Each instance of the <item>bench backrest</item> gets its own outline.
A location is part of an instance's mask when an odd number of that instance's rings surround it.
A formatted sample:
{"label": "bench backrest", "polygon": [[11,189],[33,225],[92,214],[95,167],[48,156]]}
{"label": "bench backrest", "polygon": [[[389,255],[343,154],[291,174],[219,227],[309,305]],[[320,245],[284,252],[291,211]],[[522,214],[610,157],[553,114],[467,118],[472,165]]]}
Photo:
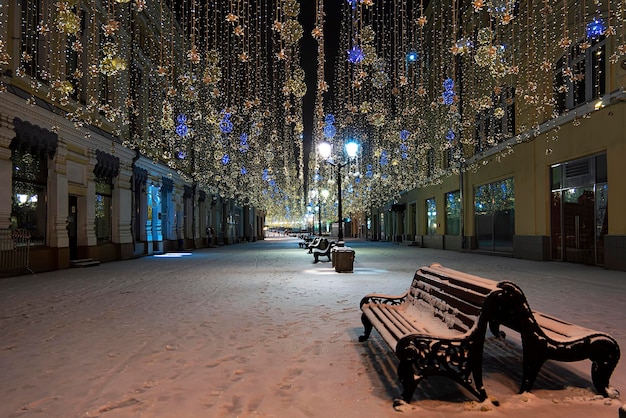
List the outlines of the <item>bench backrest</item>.
{"label": "bench backrest", "polygon": [[406,302],[414,306],[426,304],[434,309],[435,316],[450,328],[462,332],[467,332],[473,328],[481,314],[488,296],[493,292],[499,291],[496,282],[454,270],[445,268],[435,263],[428,267],[423,267],[417,270],[408,293]]}

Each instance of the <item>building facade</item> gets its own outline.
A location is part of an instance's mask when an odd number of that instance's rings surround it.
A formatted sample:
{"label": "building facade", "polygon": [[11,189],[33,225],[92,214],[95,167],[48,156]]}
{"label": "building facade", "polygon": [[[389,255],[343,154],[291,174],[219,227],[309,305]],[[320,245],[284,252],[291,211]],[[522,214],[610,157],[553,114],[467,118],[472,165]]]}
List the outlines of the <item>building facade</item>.
{"label": "building facade", "polygon": [[[26,270],[45,271],[70,267],[72,260],[92,259],[102,262],[127,259],[164,252],[263,239],[264,212],[221,196],[219,190],[203,187],[179,170],[171,167],[164,160],[127,146],[129,136],[136,135],[150,138],[151,132],[145,128],[146,112],[130,110],[126,117],[117,117],[107,114],[111,107],[137,100],[136,110],[148,105],[149,80],[138,78],[136,71],[121,71],[113,75],[89,68],[90,33],[98,36],[99,28],[107,23],[100,2],[80,2],[76,14],[82,18],[75,24],[83,26],[80,36],[70,36],[67,28],[49,32],[43,30],[61,20],[51,16],[64,11],[44,2],[17,1],[3,7],[0,29],[2,68],[0,102],[0,174],[3,180],[0,186],[0,233],[1,273],[6,276]],[[17,230],[28,235],[28,258],[14,258]],[[155,64],[146,59],[142,62],[126,62],[128,68],[145,68]],[[68,42],[81,42],[80,48],[58,48]],[[92,111],[91,115],[78,118],[77,112]],[[126,33],[128,43],[132,36]]]}
{"label": "building facade", "polygon": [[[503,23],[492,13],[491,30],[487,19],[470,29],[459,24],[457,36],[474,33],[452,48],[454,68],[454,93],[467,95],[450,101],[465,122],[458,129],[449,131],[443,147],[431,147],[420,164],[426,173],[444,173],[432,176],[419,187],[408,190],[386,205],[372,209],[370,216],[372,238],[434,248],[493,253],[534,260],[554,260],[602,266],[608,269],[626,270],[626,220],[621,215],[626,204],[626,166],[622,163],[626,157],[626,65],[622,26],[615,16],[621,16],[622,9],[611,3],[596,3],[597,9],[585,12],[565,2],[556,2],[547,11],[540,3],[516,2],[504,15],[509,21]],[[472,11],[471,4],[461,1],[460,9]],[[432,22],[437,19],[430,10]],[[528,21],[537,26],[524,26]]]}

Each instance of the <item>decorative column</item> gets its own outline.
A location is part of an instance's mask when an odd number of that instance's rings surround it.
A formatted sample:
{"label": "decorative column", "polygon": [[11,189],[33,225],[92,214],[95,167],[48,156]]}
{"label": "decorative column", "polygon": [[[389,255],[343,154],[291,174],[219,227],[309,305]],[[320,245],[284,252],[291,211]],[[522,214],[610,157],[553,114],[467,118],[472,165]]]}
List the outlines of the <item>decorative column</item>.
{"label": "decorative column", "polygon": [[121,244],[128,244],[132,243],[131,219],[132,213],[131,195],[130,184],[132,173],[130,164],[121,162],[118,175],[114,180],[114,186],[112,191],[113,209],[113,225],[112,238],[114,243]]}
{"label": "decorative column", "polygon": [[[78,231],[79,229],[78,240],[78,245],[90,247],[97,245],[97,238],[95,228],[96,217],[95,210],[95,202],[96,190],[94,169],[98,163],[95,150],[89,149],[89,163],[86,172],[87,182],[86,207],[84,213],[79,208]],[[84,232],[81,234],[81,230]]]}
{"label": "decorative column", "polygon": [[134,223],[139,230],[139,240],[144,242],[148,241],[146,230],[146,224],[148,217],[148,191],[146,187],[146,183],[148,175],[147,170],[140,167],[134,166],[133,169],[133,178],[136,200],[132,209],[134,212]]}
{"label": "decorative column", "polygon": [[48,227],[49,234],[48,243],[49,247],[69,248],[68,221],[68,196],[67,157],[67,148],[66,143],[60,142],[57,147],[55,158],[49,162],[48,175],[48,207],[49,213],[48,218],[50,221]]}
{"label": "decorative column", "polygon": [[13,137],[15,137],[15,132],[9,126],[9,120],[3,115],[0,121],[0,178],[5,180],[0,183],[0,228],[8,228],[10,224],[12,193],[12,168],[10,144]]}

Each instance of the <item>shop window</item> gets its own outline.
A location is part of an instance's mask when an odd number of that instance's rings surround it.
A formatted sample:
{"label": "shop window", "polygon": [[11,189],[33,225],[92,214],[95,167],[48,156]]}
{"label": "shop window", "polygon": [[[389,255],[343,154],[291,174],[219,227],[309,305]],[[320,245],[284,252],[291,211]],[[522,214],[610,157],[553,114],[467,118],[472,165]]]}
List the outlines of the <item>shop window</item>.
{"label": "shop window", "polygon": [[95,181],[96,189],[95,204],[96,226],[96,235],[99,243],[111,241],[112,221],[111,222],[112,200],[112,179],[109,177],[96,177]]}
{"label": "shop window", "polygon": [[460,191],[456,191],[452,192],[446,193],[446,235],[460,235],[461,202]]}
{"label": "shop window", "polygon": [[47,212],[46,202],[47,182],[47,156],[43,154],[36,155],[20,149],[13,149],[11,158],[13,170],[12,175],[12,199],[11,226],[15,228],[24,229],[29,232],[31,245],[43,245],[45,241]]}
{"label": "shop window", "polygon": [[427,226],[427,235],[436,235],[437,231],[437,218],[436,203],[435,198],[431,198],[426,200],[426,204]]}
{"label": "shop window", "polygon": [[512,252],[513,248],[513,243],[515,216],[515,204],[514,182],[513,177],[502,181],[487,184],[476,187],[474,191],[475,223],[475,233],[479,249],[491,251],[506,252]]}

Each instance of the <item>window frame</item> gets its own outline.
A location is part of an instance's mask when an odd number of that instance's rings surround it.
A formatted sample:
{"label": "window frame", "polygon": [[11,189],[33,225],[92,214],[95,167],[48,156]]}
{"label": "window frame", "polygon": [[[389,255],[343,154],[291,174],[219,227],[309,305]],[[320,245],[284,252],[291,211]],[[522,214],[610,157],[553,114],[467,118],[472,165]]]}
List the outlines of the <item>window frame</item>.
{"label": "window frame", "polygon": [[[12,172],[11,181],[11,193],[12,197],[11,212],[11,223],[20,229],[24,229],[28,230],[31,237],[30,245],[45,245],[47,238],[47,185],[48,157],[44,153],[37,155],[25,150],[13,149],[11,155]],[[35,207],[30,212],[34,211],[35,215],[41,214],[43,216],[35,216],[35,227],[30,227],[17,214],[19,206],[16,188],[16,183],[32,186],[33,190],[37,190],[37,199]],[[28,154],[31,158],[39,160],[42,165],[37,172],[30,175],[20,175],[22,172],[17,168],[16,159],[22,159]],[[23,164],[32,169],[36,164],[26,162]],[[38,206],[43,204],[43,209]],[[26,215],[28,219],[31,215]],[[15,217],[15,223],[12,222]]]}
{"label": "window frame", "polygon": [[[94,180],[96,186],[94,212],[94,227],[97,240],[99,244],[112,241],[112,231],[113,187],[113,181],[112,177],[104,176],[96,177]],[[103,206],[102,210],[105,211],[103,216],[99,216],[99,206]],[[101,188],[104,185],[108,186],[108,190],[105,191],[98,187],[100,184]],[[104,224],[102,230],[100,227],[100,221],[104,219]],[[102,204],[99,199],[100,197],[102,200]],[[108,235],[104,235],[105,231]]]}
{"label": "window frame", "polygon": [[[555,65],[555,70],[553,80],[553,94],[555,105],[554,109],[556,114],[562,114],[590,102],[606,93],[607,52],[607,39],[604,35],[596,39],[589,40],[585,38],[568,48],[566,52],[560,56]],[[574,80],[564,74],[571,71],[574,78],[582,76],[582,80]],[[576,66],[582,64],[583,74],[575,73]],[[589,42],[590,46],[582,50],[582,46]],[[581,92],[584,92],[584,97],[579,97]],[[601,56],[599,65],[597,56]],[[595,86],[599,82],[599,91]],[[600,55],[597,52],[601,49]]]}

